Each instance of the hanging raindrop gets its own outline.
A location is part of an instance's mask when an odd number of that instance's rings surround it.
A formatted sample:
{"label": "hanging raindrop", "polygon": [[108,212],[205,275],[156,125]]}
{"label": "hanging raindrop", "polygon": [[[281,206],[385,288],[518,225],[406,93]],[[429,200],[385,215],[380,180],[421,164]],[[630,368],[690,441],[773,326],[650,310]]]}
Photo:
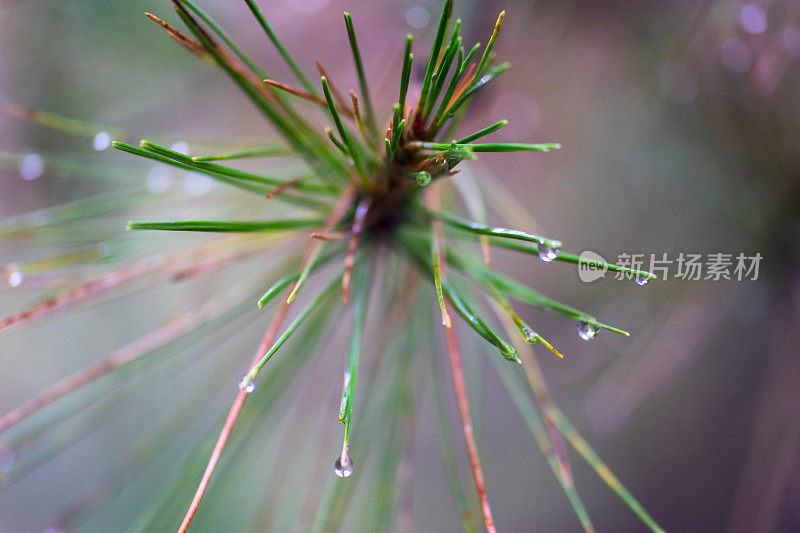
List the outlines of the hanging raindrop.
{"label": "hanging raindrop", "polygon": [[577,330],[579,335],[583,340],[588,341],[594,338],[597,333],[599,328],[595,325],[584,321],[580,321],[577,326]]}
{"label": "hanging raindrop", "polygon": [[238,385],[239,389],[247,394],[249,394],[253,392],[255,388],[254,380],[248,375],[240,381]]}
{"label": "hanging raindrop", "polygon": [[551,246],[543,242],[538,244],[538,257],[544,262],[550,262],[556,259],[556,258],[560,253],[560,248],[555,246]]}
{"label": "hanging raindrop", "polygon": [[649,278],[645,276],[641,275],[636,275],[634,279],[635,283],[640,286],[643,286],[647,284],[649,280]]}
{"label": "hanging raindrop", "polygon": [[348,451],[345,449],[344,453],[336,458],[334,468],[334,472],[338,477],[342,478],[346,478],[352,475],[353,471],[353,464],[352,460],[349,455]]}
{"label": "hanging raindrop", "polygon": [[531,343],[536,343],[538,340],[536,333],[528,327],[524,327],[522,332],[526,342]]}

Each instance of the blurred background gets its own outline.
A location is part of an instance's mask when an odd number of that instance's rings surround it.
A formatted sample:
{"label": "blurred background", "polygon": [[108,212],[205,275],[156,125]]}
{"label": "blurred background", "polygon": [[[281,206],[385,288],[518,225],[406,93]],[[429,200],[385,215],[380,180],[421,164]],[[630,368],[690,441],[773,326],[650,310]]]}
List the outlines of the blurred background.
{"label": "blurred background", "polygon": [[[800,531],[800,6],[795,1],[734,2],[456,1],[467,42],[485,42],[500,9],[508,12],[495,52],[513,68],[472,101],[466,133],[506,117],[511,123],[493,138],[513,142],[562,142],[563,149],[548,154],[483,154],[468,165],[476,180],[491,172],[508,185],[539,227],[528,228],[562,240],[567,251],[592,250],[613,263],[623,253],[670,260],[665,278],[641,287],[611,275],[593,283],[580,282],[576,268],[497,252],[497,267],[543,292],[633,333],[630,339],[602,333],[589,344],[576,335],[574,322],[528,309],[523,316],[567,357],[563,361],[537,351],[554,399],[621,480],[667,531]],[[191,56],[142,15],[145,10],[177,23],[169,1],[5,0],[0,6],[0,100],[116,128],[135,139],[159,135],[192,146],[192,139],[271,140],[275,135],[222,73]],[[29,457],[0,443],[0,532],[41,531],[64,522],[63,530],[123,530],[141,513],[151,487],[161,485],[174,460],[168,455],[73,524],[68,514],[92,499],[100,479],[123,480],[134,467],[120,460],[126,445],[201,379],[225,375],[209,383],[203,413],[180,434],[198,442],[228,408],[235,390],[230,389],[263,330],[263,321],[202,342],[152,376],[179,374],[152,388],[147,375],[121,377],[113,416],[92,396],[74,424],[67,419],[31,439],[33,454],[43,454],[19,472]],[[10,217],[111,190],[161,195],[172,213],[207,212],[214,209],[215,184],[173,170],[165,173],[105,146],[104,138],[85,138],[49,129],[0,113],[0,217]],[[203,284],[161,285],[8,332],[0,338],[0,411],[7,412],[59,379],[155,328],[179,298],[201,298]],[[375,100],[384,114],[396,92],[404,34],[416,33],[415,50],[425,50],[440,12],[439,1],[263,0],[260,4],[282,39],[308,73],[317,60],[344,89],[357,86],[341,16],[345,9],[353,14]],[[578,531],[580,527],[534,441],[486,359],[484,350],[467,355],[490,499],[500,531]],[[460,531],[458,516],[447,493],[428,399],[421,397],[413,466],[414,531]],[[321,453],[309,452],[310,426],[334,411],[341,378],[339,361],[321,362],[312,379],[322,400],[293,404],[295,429],[290,440],[264,444],[327,475],[341,435],[333,419],[314,435],[328,447]],[[9,283],[0,287],[0,317],[21,310],[48,293],[15,281],[8,265],[74,251],[80,227],[35,238],[0,239],[0,264]],[[577,455],[571,455],[576,485],[599,531],[642,531],[646,529]],[[202,3],[278,81],[291,76],[241,1],[203,0]],[[682,279],[679,254],[729,254],[731,279]],[[737,255],[761,256],[758,272],[738,281],[734,269]],[[261,479],[291,484],[292,472],[279,469]],[[346,350],[346,336],[334,336],[325,353]],[[206,341],[226,356],[201,359]],[[119,221],[149,213],[130,206]],[[234,516],[245,503],[223,500]],[[209,531],[237,522],[206,522]],[[169,237],[178,246],[192,241],[185,236]],[[466,455],[456,432],[460,461]]]}

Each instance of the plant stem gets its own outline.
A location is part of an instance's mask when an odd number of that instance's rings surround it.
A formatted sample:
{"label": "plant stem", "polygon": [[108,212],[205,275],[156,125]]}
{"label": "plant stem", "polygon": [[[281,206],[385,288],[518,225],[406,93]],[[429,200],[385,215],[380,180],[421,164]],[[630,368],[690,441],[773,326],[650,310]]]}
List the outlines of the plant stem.
{"label": "plant stem", "polygon": [[[189,526],[202,500],[219,459],[241,411],[248,394],[240,389],[229,412],[222,429],[215,444],[210,458],[194,496],[179,528],[177,533],[185,533]],[[254,356],[250,366],[257,364],[266,350],[271,345],[281,323],[287,314],[289,307],[289,303],[283,303],[277,313],[264,336]]]}
{"label": "plant stem", "polygon": [[461,416],[462,426],[467,445],[471,468],[486,527],[489,533],[496,533],[495,525],[487,495],[482,471],[473,432],[459,349],[456,327],[445,328],[445,336],[459,410]]}

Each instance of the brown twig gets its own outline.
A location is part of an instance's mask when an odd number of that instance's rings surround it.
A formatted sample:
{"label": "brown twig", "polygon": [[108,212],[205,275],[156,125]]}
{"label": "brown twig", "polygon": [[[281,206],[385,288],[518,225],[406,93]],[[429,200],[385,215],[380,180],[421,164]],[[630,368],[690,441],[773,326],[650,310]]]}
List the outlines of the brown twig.
{"label": "brown twig", "polygon": [[[227,64],[229,68],[245,78],[252,87],[253,87],[272,103],[281,105],[282,108],[287,109],[286,103],[282,102],[254,75],[252,71],[245,67],[243,63],[235,59],[224,49],[219,44],[197,21],[196,19],[183,4],[180,0],[172,0],[175,7],[178,10],[186,17],[203,36],[213,48],[213,51],[219,55],[223,62]],[[201,43],[204,49],[213,56],[212,50],[208,49]]]}
{"label": "brown twig", "polygon": [[285,182],[277,186],[271,191],[267,194],[267,198],[270,199],[290,188],[294,187],[299,183],[299,179],[293,179]]}
{"label": "brown twig", "polygon": [[365,126],[362,118],[360,113],[358,97],[354,91],[350,89],[349,93],[352,103],[352,112],[362,138],[367,139],[365,131]]}
{"label": "brown twig", "polygon": [[457,86],[453,94],[445,107],[445,109],[449,108],[461,95],[464,91],[472,82],[474,78],[475,74],[474,73],[475,65],[473,62],[470,66],[467,72]]}
{"label": "brown twig", "polygon": [[340,93],[332,79],[327,73],[323,67],[320,62],[315,62],[317,68],[321,76],[324,76],[327,80],[333,96],[336,101],[337,105],[337,110],[344,109],[348,109],[349,107],[347,102],[344,98],[341,92]]}
{"label": "brown twig", "polygon": [[211,59],[210,55],[201,43],[187,36],[172,26],[156,16],[148,12],[144,12],[145,16],[158,24],[167,31],[168,35],[174,40],[196,55],[204,59]]}
{"label": "brown twig", "polygon": [[[210,458],[194,496],[182,522],[177,533],[185,533],[193,518],[202,500],[218,461],[249,393],[241,389],[237,395],[215,444]],[[269,327],[260,344],[250,365],[251,367],[259,362],[263,355],[270,347],[281,323],[288,312],[289,304],[284,302]]]}
{"label": "brown twig", "polygon": [[[311,102],[319,105],[327,109],[328,107],[327,101],[322,98],[301,90],[278,82],[270,79],[264,79],[263,82],[275,88]],[[336,108],[339,112],[353,119],[353,112],[348,108],[346,107],[341,109]]]}
{"label": "brown twig", "polygon": [[480,465],[477,448],[474,438],[467,397],[456,330],[456,327],[445,328],[445,334],[457,400],[461,417],[463,430],[467,444],[471,468],[487,531],[491,533],[497,533],[487,496],[482,469]]}
{"label": "brown twig", "polygon": [[338,240],[344,237],[345,234],[341,232],[331,232],[325,233],[319,232],[315,232],[310,235],[311,238],[326,241]]}

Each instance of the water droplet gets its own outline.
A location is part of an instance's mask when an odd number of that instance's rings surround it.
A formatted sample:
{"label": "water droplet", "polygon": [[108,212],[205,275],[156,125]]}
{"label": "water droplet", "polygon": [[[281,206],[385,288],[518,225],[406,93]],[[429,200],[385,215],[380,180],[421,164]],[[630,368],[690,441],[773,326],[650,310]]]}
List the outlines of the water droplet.
{"label": "water droplet", "polygon": [[531,328],[525,327],[522,332],[526,342],[530,343],[534,343],[538,341],[538,339],[535,332],[530,329]]}
{"label": "water droplet", "polygon": [[346,450],[344,454],[337,457],[335,463],[334,468],[334,472],[338,477],[342,478],[346,478],[352,475],[353,471],[353,461]]}
{"label": "water droplet", "polygon": [[554,260],[560,253],[560,248],[555,246],[551,246],[545,243],[539,243],[538,246],[538,257],[544,262],[550,262]]}
{"label": "water droplet", "polygon": [[421,187],[425,187],[431,183],[432,177],[430,173],[426,171],[420,171],[413,175],[416,180],[417,184]]}
{"label": "water droplet", "polygon": [[8,284],[12,287],[17,287],[21,285],[24,280],[24,276],[16,264],[11,264],[6,267]]}
{"label": "water droplet", "polygon": [[34,180],[40,177],[44,170],[44,161],[40,155],[35,153],[33,153],[25,156],[19,163],[19,170],[23,179],[29,181]]}
{"label": "water droplet", "polygon": [[649,280],[649,278],[645,276],[640,275],[636,275],[634,279],[635,283],[640,286],[643,286],[647,284]]}
{"label": "water droplet", "polygon": [[240,381],[238,385],[239,389],[247,394],[249,394],[253,392],[255,388],[254,380],[248,375]]}
{"label": "water droplet", "polygon": [[102,151],[107,149],[111,144],[112,139],[108,132],[101,132],[94,136],[93,143],[93,148],[98,151]]}
{"label": "water droplet", "polygon": [[588,341],[594,338],[597,334],[599,328],[595,325],[584,321],[580,321],[577,326],[577,330],[579,335],[583,340]]}

